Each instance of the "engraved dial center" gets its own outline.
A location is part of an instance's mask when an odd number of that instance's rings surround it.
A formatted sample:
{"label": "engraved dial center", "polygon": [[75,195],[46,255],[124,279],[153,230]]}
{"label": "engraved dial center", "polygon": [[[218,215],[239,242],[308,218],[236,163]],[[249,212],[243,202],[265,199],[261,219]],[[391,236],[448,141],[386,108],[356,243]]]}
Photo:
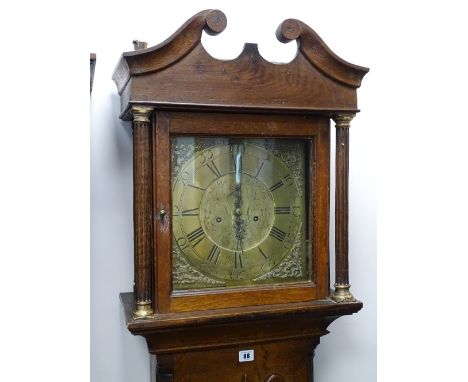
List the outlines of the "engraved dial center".
{"label": "engraved dial center", "polygon": [[[235,174],[229,173],[213,181],[203,194],[200,205],[200,221],[204,231],[211,241],[221,248],[231,251],[241,250],[246,251],[257,246],[267,238],[275,219],[275,207],[273,197],[267,186],[259,179],[246,173],[242,173],[242,208],[235,208],[237,200]],[[242,241],[242,248],[239,248],[239,241]]]}

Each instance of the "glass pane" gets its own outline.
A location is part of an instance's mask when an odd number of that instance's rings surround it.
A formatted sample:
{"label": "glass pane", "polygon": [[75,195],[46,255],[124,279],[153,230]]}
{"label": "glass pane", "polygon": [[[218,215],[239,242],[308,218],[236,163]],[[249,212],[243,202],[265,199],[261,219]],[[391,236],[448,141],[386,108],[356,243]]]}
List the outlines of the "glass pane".
{"label": "glass pane", "polygon": [[173,137],[172,145],[173,290],[248,286],[265,284],[303,281],[309,279],[310,257],[308,223],[309,187],[308,142],[301,140],[273,139],[247,139],[188,137]]}

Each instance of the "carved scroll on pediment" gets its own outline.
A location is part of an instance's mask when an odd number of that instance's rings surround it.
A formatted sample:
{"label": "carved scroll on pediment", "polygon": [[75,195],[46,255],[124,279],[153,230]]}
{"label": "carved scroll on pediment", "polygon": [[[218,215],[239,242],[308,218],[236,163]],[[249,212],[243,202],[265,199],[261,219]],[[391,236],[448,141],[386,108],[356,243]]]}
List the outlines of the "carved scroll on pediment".
{"label": "carved scroll on pediment", "polygon": [[349,63],[339,57],[331,50],[314,30],[301,21],[294,19],[287,19],[281,23],[277,29],[276,34],[279,41],[286,43],[292,40],[297,40],[299,50],[310,63],[323,73],[333,79],[339,82],[352,87],[359,87],[364,76],[370,69]]}
{"label": "carved scroll on pediment", "polygon": [[[144,49],[139,49],[135,51],[125,52],[114,74],[113,78],[116,83],[120,92],[128,80],[133,75],[137,75],[145,73],[149,73],[161,70],[177,62],[193,50],[201,41],[202,32],[204,31],[210,35],[216,35],[222,32],[226,28],[227,20],[223,12],[216,10],[205,10],[198,13],[192,17],[167,39],[158,45]],[[122,76],[120,72],[125,72],[126,75]]]}
{"label": "carved scroll on pediment", "polygon": [[277,37],[283,44],[296,39],[298,47],[297,56],[289,63],[273,63],[261,57],[256,44],[246,44],[239,56],[231,60],[222,60],[214,58],[205,50],[201,41],[203,31],[212,35],[217,35],[225,29],[227,24],[226,16],[220,10],[205,10],[192,17],[165,41],[155,46],[124,53],[114,73],[113,78],[121,95],[124,99],[121,118],[128,119],[131,105],[137,103],[176,107],[182,105],[198,108],[214,107],[218,108],[241,109],[323,112],[341,111],[358,112],[357,106],[356,89],[369,69],[349,63],[337,56],[309,26],[296,19],[288,19],[281,23],[276,32]]}

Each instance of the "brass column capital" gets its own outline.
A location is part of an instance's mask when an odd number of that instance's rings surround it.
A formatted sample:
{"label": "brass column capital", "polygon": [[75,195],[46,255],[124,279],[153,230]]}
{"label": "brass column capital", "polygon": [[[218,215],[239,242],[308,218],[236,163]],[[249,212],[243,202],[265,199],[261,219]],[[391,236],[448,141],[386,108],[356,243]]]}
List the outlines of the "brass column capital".
{"label": "brass column capital", "polygon": [[335,127],[338,128],[349,128],[352,120],[355,116],[355,114],[353,113],[338,113],[331,116],[335,123]]}
{"label": "brass column capital", "polygon": [[149,123],[151,121],[150,118],[151,114],[154,109],[154,107],[142,105],[133,105],[132,108],[133,121],[136,122],[145,122]]}

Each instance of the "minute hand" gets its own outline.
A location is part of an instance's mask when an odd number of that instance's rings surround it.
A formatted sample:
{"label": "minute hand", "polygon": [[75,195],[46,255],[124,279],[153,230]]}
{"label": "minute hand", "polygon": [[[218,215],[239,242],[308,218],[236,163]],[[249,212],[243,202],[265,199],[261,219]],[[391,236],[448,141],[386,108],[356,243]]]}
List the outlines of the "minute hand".
{"label": "minute hand", "polygon": [[235,172],[235,195],[236,199],[235,202],[235,206],[236,210],[241,208],[242,204],[242,163],[244,147],[242,144],[238,144],[233,147],[234,156]]}
{"label": "minute hand", "polygon": [[234,204],[235,212],[235,235],[238,241],[242,243],[244,235],[244,221],[241,217],[243,200],[242,199],[242,156],[244,147],[241,143],[233,147],[235,167],[235,199]]}
{"label": "minute hand", "polygon": [[236,187],[241,187],[242,175],[242,163],[243,145],[236,145],[235,154],[235,181]]}

